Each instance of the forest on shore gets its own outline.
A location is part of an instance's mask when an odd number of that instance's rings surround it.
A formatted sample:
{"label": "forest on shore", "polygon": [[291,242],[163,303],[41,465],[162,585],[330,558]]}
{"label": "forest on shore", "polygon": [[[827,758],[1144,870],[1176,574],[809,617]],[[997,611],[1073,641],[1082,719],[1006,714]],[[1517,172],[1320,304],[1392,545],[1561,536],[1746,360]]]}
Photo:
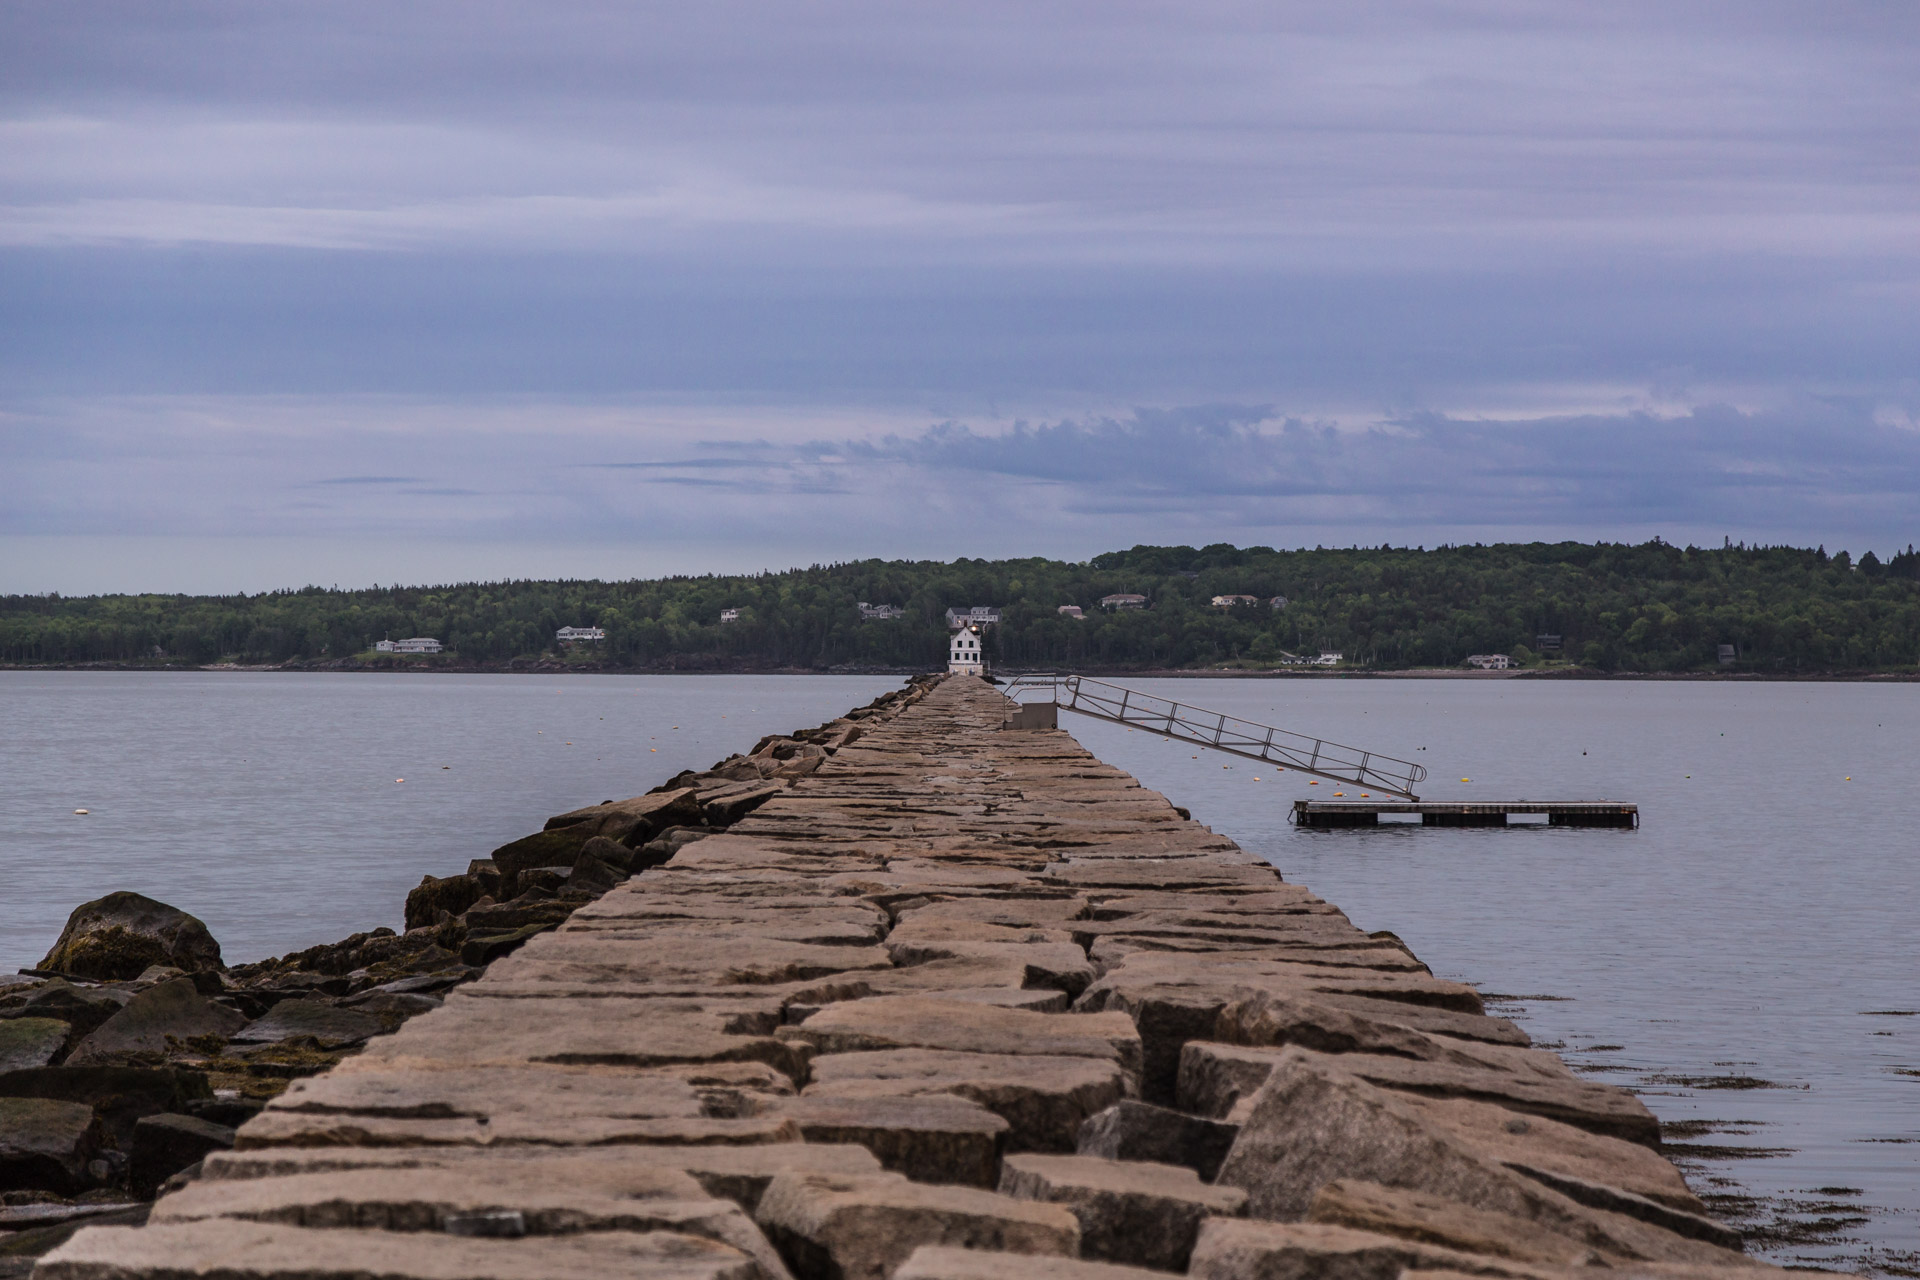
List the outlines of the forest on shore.
{"label": "forest on shore", "polygon": [[[11,666],[269,664],[350,668],[383,664],[496,669],[556,664],[639,670],[931,669],[945,664],[948,608],[998,607],[1003,621],[987,629],[988,656],[1007,667],[1094,671],[1279,666],[1292,656],[1340,651],[1345,666],[1380,670],[1459,666],[1472,654],[1506,653],[1520,666],[1570,665],[1602,671],[1797,674],[1910,670],[1920,661],[1920,557],[1910,548],[1887,559],[1789,547],[1679,547],[1657,540],[1642,544],[1514,544],[1293,550],[1138,546],[1075,563],[1044,559],[852,562],[753,575],[480,583],[339,590],[314,587],[235,596],[140,595],[0,597],[0,661]],[[445,646],[442,655],[398,658],[370,652],[378,639],[432,636]],[[561,647],[554,632],[563,626],[602,627],[606,640]],[[1125,592],[1147,597],[1140,610],[1102,611],[1100,599]],[[885,620],[862,618],[859,602],[900,606],[905,615]],[[1217,596],[1255,598],[1217,608]],[[1084,618],[1061,615],[1061,605],[1079,606]]]}

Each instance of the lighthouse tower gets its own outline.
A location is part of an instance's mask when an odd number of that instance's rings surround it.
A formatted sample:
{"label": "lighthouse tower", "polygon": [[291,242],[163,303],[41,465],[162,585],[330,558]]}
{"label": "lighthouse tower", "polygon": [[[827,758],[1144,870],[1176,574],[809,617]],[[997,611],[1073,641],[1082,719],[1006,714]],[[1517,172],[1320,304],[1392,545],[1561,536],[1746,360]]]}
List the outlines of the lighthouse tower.
{"label": "lighthouse tower", "polygon": [[951,638],[950,645],[949,672],[959,674],[984,675],[984,665],[981,647],[982,631],[978,624],[962,626]]}

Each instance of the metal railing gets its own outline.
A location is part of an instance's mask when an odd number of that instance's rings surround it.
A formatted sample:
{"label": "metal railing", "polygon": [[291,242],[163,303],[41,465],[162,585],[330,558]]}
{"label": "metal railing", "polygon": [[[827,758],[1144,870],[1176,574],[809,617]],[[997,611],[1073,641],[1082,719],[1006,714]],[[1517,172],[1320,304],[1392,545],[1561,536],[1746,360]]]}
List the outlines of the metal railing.
{"label": "metal railing", "polygon": [[1114,684],[1078,676],[1046,673],[1012,677],[1000,689],[1010,698],[1027,691],[1044,690],[1061,709],[1160,734],[1173,739],[1346,783],[1417,800],[1412,788],[1427,777],[1427,769],[1413,763],[1176,702]]}

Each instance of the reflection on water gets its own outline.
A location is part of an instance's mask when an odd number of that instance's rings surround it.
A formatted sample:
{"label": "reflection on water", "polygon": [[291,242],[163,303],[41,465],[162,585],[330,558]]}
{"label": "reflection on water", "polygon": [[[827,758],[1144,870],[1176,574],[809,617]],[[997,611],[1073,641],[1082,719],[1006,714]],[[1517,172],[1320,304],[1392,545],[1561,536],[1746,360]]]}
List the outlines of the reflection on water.
{"label": "reflection on water", "polygon": [[1695,1186],[1725,1215],[1776,1228],[1765,1247],[1776,1261],[1920,1268],[1920,931],[1914,925],[1920,905],[1920,685],[1189,679],[1128,682],[1150,692],[1426,764],[1425,799],[1616,799],[1641,805],[1640,830],[1388,828],[1307,832],[1288,825],[1291,801],[1329,793],[1303,777],[1075,716],[1062,722],[1082,742],[1347,911],[1360,927],[1398,932],[1440,976],[1472,982],[1584,1073],[1636,1089],[1668,1128]]}

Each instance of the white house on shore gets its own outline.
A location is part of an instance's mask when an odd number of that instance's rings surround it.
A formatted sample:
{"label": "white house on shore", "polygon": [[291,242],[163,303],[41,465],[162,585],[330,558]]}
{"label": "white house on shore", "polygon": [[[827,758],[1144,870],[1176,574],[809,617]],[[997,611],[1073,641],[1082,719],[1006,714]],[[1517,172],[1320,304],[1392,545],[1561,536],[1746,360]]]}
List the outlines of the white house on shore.
{"label": "white house on shore", "polygon": [[981,646],[983,635],[981,627],[977,625],[967,625],[957,631],[950,640],[949,673],[984,675],[984,658]]}
{"label": "white house on shore", "polygon": [[396,641],[385,638],[375,643],[375,652],[409,654],[437,654],[443,651],[442,643],[438,639],[427,637],[416,637]]}
{"label": "white house on shore", "polygon": [[1484,670],[1508,670],[1512,664],[1509,655],[1503,654],[1474,654],[1465,659],[1468,665]]}
{"label": "white house on shore", "polygon": [[602,642],[607,638],[604,629],[597,627],[577,627],[568,626],[557,629],[556,640],[563,645],[578,642]]}

